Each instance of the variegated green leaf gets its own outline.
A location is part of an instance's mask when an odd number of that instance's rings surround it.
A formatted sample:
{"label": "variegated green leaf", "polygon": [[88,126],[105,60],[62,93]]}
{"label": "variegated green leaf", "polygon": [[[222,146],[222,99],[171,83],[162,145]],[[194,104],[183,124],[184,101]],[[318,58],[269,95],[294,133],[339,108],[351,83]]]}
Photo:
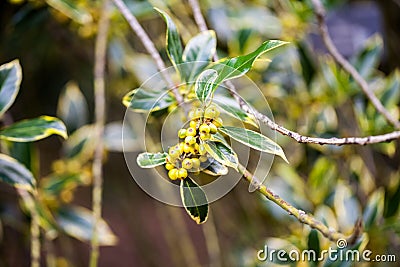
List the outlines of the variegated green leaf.
{"label": "variegated green leaf", "polygon": [[215,84],[214,89],[216,89],[219,84],[226,80],[232,79],[243,75],[249,71],[252,67],[255,60],[263,54],[279,47],[283,45],[287,44],[287,42],[276,40],[270,40],[265,42],[254,51],[246,55],[230,58],[221,59],[213,64],[212,69],[216,69],[218,73],[218,77]]}
{"label": "variegated green leaf", "polygon": [[137,160],[138,165],[143,168],[152,168],[166,163],[166,157],[169,155],[166,153],[151,153],[145,152],[138,155]]}
{"label": "variegated green leaf", "polygon": [[187,212],[190,216],[197,224],[201,224],[207,221],[208,215],[208,201],[206,196],[204,192],[191,178],[188,177],[181,181],[180,186],[180,190],[182,202]]}
{"label": "variegated green leaf", "polygon": [[195,92],[197,96],[197,97],[204,105],[208,105],[212,97],[213,91],[214,83],[217,78],[218,75],[216,71],[209,69],[211,70],[206,70],[201,73],[196,81],[195,86]]}
{"label": "variegated green leaf", "polygon": [[56,118],[48,116],[43,116],[33,119],[24,120],[20,121],[0,130],[0,139],[3,139],[16,142],[30,142],[40,140],[49,136],[54,135],[59,135],[65,139],[67,138],[67,133],[66,128],[63,122]]}
{"label": "variegated green leaf", "polygon": [[[57,221],[59,226],[64,232],[73,237],[79,240],[84,241],[91,241],[94,225],[94,217],[91,211],[85,208],[76,206],[74,207],[64,207],[59,210],[57,217]],[[113,233],[106,222],[102,218],[98,223],[98,228],[97,229],[99,240],[99,244],[105,246],[111,246],[117,244],[117,237]]]}
{"label": "variegated green leaf", "polygon": [[254,149],[264,152],[277,155],[284,159],[288,163],[287,159],[281,147],[269,138],[254,131],[243,128],[239,128],[230,126],[219,127],[219,131],[244,144]]}
{"label": "variegated green leaf", "polygon": [[172,104],[176,102],[174,98],[169,93],[163,92],[158,92],[147,90],[140,88],[133,90],[123,97],[123,104],[134,111],[139,112],[151,112],[163,109],[168,107]]}
{"label": "variegated green leaf", "polygon": [[180,35],[177,28],[175,24],[169,15],[165,12],[157,8],[154,9],[161,14],[167,26],[166,41],[167,52],[170,59],[175,68],[179,71],[178,67],[177,66],[182,63],[183,63],[182,59],[183,49],[182,44],[180,39]]}
{"label": "variegated green leaf", "polygon": [[13,103],[18,93],[20,85],[22,78],[22,73],[20,65],[18,59],[11,62],[0,66],[0,118],[4,114]]}
{"label": "variegated green leaf", "polygon": [[211,142],[209,141],[204,143],[206,150],[210,155],[213,158],[222,164],[226,166],[228,166],[237,169],[238,165],[238,159],[236,153],[230,147],[225,144],[221,142]]}
{"label": "variegated green leaf", "polygon": [[194,80],[205,68],[211,61],[214,54],[215,54],[217,41],[216,40],[215,32],[211,30],[207,31],[204,31],[190,39],[185,48],[183,54],[182,58],[184,63],[187,63],[182,66],[185,70],[185,79],[190,82]]}
{"label": "variegated green leaf", "polygon": [[211,162],[206,162],[205,170],[204,168],[202,171],[203,172],[209,175],[216,176],[222,176],[227,174],[228,172],[228,168],[217,161],[212,159]]}
{"label": "variegated green leaf", "polygon": [[26,190],[32,190],[36,186],[36,182],[31,172],[23,165],[16,160],[4,154],[0,154],[0,180],[12,186]]}
{"label": "variegated green leaf", "polygon": [[70,133],[79,128],[88,123],[89,117],[88,107],[87,102],[78,85],[74,82],[69,82],[65,87],[61,93],[59,97],[57,108],[57,117],[63,120],[67,127]]}
{"label": "variegated green leaf", "polygon": [[252,114],[247,113],[241,109],[237,102],[230,98],[222,96],[219,96],[214,98],[214,104],[215,104],[220,107],[220,110],[234,118],[235,118],[241,121],[249,124],[257,128],[259,128],[259,127],[255,118]]}

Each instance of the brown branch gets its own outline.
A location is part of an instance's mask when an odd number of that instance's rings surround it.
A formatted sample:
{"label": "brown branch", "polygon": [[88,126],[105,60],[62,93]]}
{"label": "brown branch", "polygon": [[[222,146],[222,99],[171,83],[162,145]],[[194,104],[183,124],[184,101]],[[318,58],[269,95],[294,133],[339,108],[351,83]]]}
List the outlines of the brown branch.
{"label": "brown branch", "polygon": [[395,126],[395,128],[400,129],[400,122],[393,117],[371,90],[368,84],[364,78],[360,74],[339,52],[333,42],[329,34],[325,19],[325,10],[320,0],[311,0],[314,7],[314,11],[317,17],[319,31],[323,41],[325,45],[329,52],[338,64],[353,77],[355,81],[361,88],[364,93],[371,102],[378,112],[382,114],[388,122]]}
{"label": "brown branch", "polygon": [[330,240],[335,242],[341,239],[345,239],[349,245],[354,244],[362,233],[362,225],[361,220],[357,221],[351,236],[346,236],[339,232],[334,229],[328,227],[324,224],[316,219],[311,215],[303,211],[296,208],[281,198],[276,194],[269,189],[259,181],[257,177],[248,171],[243,165],[239,164],[238,168],[239,172],[243,175],[243,178],[249,182],[253,186],[263,195],[269,200],[273,202],[293,216],[300,222],[304,224],[308,225],[312,228],[317,230],[323,235]]}
{"label": "brown branch", "polygon": [[98,266],[99,250],[99,226],[102,215],[103,167],[103,163],[104,143],[103,139],[104,127],[106,116],[105,68],[106,60],[107,42],[109,26],[109,12],[110,4],[109,0],[104,0],[98,25],[98,31],[95,43],[94,74],[95,120],[97,144],[94,153],[92,166],[93,180],[92,196],[93,196],[92,204],[93,216],[93,225],[91,243],[91,247],[90,262],[89,266],[94,267]]}
{"label": "brown branch", "polygon": [[132,29],[136,34],[140,40],[147,51],[156,63],[158,69],[174,95],[179,105],[183,104],[184,101],[182,96],[179,92],[177,88],[174,84],[170,76],[166,72],[166,67],[162,59],[153,42],[140,24],[137,20],[135,16],[131,13],[125,3],[121,0],[112,0],[121,13],[125,18]]}
{"label": "brown branch", "polygon": [[[254,115],[259,120],[274,130],[293,139],[299,143],[307,143],[323,145],[347,145],[351,144],[362,145],[372,144],[386,142],[400,138],[400,131],[396,131],[381,135],[363,137],[329,138],[309,137],[290,130],[276,123],[265,115],[251,108],[238,94],[235,87],[231,81],[226,81],[225,83],[230,93],[239,104],[242,109],[246,112]],[[200,10],[198,0],[188,0],[190,5],[191,5],[196,23],[201,31],[205,31],[208,30]],[[216,54],[213,60],[217,61],[218,59]],[[378,101],[380,105],[379,99]]]}

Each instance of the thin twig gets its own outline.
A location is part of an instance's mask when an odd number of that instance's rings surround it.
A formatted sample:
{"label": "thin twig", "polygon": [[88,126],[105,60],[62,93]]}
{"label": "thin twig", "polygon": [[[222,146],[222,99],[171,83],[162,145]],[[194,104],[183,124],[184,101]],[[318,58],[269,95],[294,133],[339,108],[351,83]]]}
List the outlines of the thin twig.
{"label": "thin twig", "polygon": [[327,49],[332,56],[342,67],[345,70],[353,77],[355,81],[361,88],[364,93],[371,102],[378,112],[382,114],[388,122],[395,126],[398,129],[400,129],[400,122],[393,117],[388,110],[384,107],[380,101],[371,90],[368,84],[364,78],[360,74],[339,52],[333,42],[329,34],[325,19],[325,10],[320,0],[311,0],[314,7],[314,11],[317,17],[319,31],[323,41]]}
{"label": "thin twig", "polygon": [[31,238],[31,246],[30,250],[31,256],[31,267],[39,267],[40,265],[41,252],[40,233],[39,216],[36,205],[37,197],[37,192],[35,188],[32,195],[27,191],[17,188],[17,190],[21,197],[25,200],[24,203],[29,211],[31,216],[30,230]]}
{"label": "thin twig", "polygon": [[257,177],[256,177],[246,169],[243,165],[239,164],[238,169],[245,179],[250,183],[263,195],[269,200],[273,202],[293,216],[300,222],[304,224],[308,225],[312,228],[317,230],[327,238],[332,241],[336,242],[340,239],[345,239],[348,243],[350,245],[355,243],[360,235],[362,231],[362,226],[360,221],[357,221],[351,236],[346,236],[339,232],[334,229],[328,227],[321,222],[316,219],[311,215],[305,212],[294,207],[269,189],[259,181]]}
{"label": "thin twig", "polygon": [[[232,82],[226,81],[225,83],[230,93],[239,104],[242,109],[246,112],[254,115],[257,119],[276,131],[293,139],[299,143],[307,143],[323,145],[347,145],[351,144],[362,145],[372,144],[386,142],[400,138],[400,131],[393,131],[393,132],[381,135],[363,137],[329,138],[310,137],[302,135],[296,132],[290,130],[276,123],[265,115],[251,108],[238,94],[235,87]],[[199,4],[197,0],[188,0],[190,5],[191,5],[196,23],[201,31],[205,31],[208,30],[199,7]],[[218,59],[216,54],[213,60],[217,61]]]}
{"label": "thin twig", "polygon": [[207,31],[208,29],[204,18],[201,12],[200,5],[199,7],[199,2],[196,0],[188,0],[189,3],[192,9],[194,18],[196,23],[197,24],[200,31]]}
{"label": "thin twig", "polygon": [[158,69],[174,95],[179,105],[183,104],[184,101],[182,96],[179,92],[177,87],[174,84],[170,76],[166,72],[166,67],[160,55],[151,39],[137,20],[135,16],[131,13],[125,3],[121,0],[112,0],[121,13],[125,18],[132,29],[136,34],[141,41],[143,45],[147,51],[156,63]]}
{"label": "thin twig", "polygon": [[106,114],[105,113],[106,106],[105,85],[105,71],[106,57],[107,41],[109,25],[109,10],[110,4],[109,0],[104,0],[98,25],[98,31],[95,44],[94,81],[95,109],[95,119],[97,143],[94,155],[92,167],[93,179],[93,192],[92,190],[93,200],[92,206],[93,214],[93,225],[91,243],[90,267],[96,267],[98,263],[99,253],[99,240],[98,231],[99,225],[102,215],[102,199],[103,177],[103,171],[102,166],[104,145],[103,138],[104,127]]}

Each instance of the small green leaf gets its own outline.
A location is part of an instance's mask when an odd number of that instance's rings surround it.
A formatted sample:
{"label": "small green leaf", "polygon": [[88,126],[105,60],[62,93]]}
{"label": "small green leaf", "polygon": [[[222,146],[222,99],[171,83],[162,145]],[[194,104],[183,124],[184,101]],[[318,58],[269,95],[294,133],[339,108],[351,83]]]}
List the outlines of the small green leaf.
{"label": "small green leaf", "polygon": [[363,213],[363,217],[364,227],[366,231],[367,231],[383,217],[384,203],[385,198],[384,191],[385,190],[379,189],[375,190],[369,198],[367,204]]}
{"label": "small green leaf", "polygon": [[36,182],[31,172],[23,165],[14,159],[4,154],[0,154],[0,181],[7,183],[12,186],[23,189],[28,190],[32,190],[36,186]]}
{"label": "small green leaf", "polygon": [[[91,241],[94,225],[94,218],[92,212],[86,208],[80,207],[74,206],[76,207],[63,207],[59,210],[57,218],[58,225],[64,232],[73,237],[79,240],[84,241]],[[117,244],[117,237],[113,233],[106,222],[102,218],[98,223],[97,233],[98,231],[99,244],[105,246],[111,246]]]}
{"label": "small green leaf", "polygon": [[264,152],[277,155],[284,159],[288,164],[288,161],[281,147],[269,138],[254,131],[243,128],[239,128],[230,126],[219,127],[219,131],[244,144],[254,149]]}
{"label": "small green leaf", "polygon": [[0,130],[0,139],[4,139],[9,141],[20,142],[30,142],[39,140],[47,137],[54,134],[59,135],[65,139],[67,138],[67,133],[66,128],[63,122],[56,118],[48,116],[43,116],[33,119],[20,121]]}
{"label": "small green leaf", "polygon": [[88,110],[88,106],[85,98],[78,86],[75,82],[69,82],[65,87],[61,93],[59,97],[57,109],[57,115],[66,125],[69,131],[72,132],[84,125],[88,123],[88,116],[89,118]]}
{"label": "small green leaf", "polygon": [[182,180],[181,179],[180,190],[182,202],[187,212],[194,221],[198,224],[202,224],[207,220],[208,216],[208,201],[206,196],[204,192],[191,178],[187,177],[186,179]]}
{"label": "small green leaf", "polygon": [[166,153],[151,153],[146,152],[139,154],[137,158],[137,163],[140,167],[145,168],[152,168],[166,163],[166,157],[169,155]]}
{"label": "small green leaf", "polygon": [[167,52],[170,59],[175,68],[179,71],[178,65],[184,62],[182,60],[183,49],[182,44],[180,39],[180,35],[177,28],[175,24],[169,15],[165,12],[157,8],[154,9],[161,14],[163,18],[167,25],[166,42]]}
{"label": "small green leaf", "polygon": [[214,89],[216,89],[221,82],[241,76],[248,72],[251,68],[256,59],[265,53],[281,46],[287,44],[287,42],[276,40],[270,40],[264,42],[261,46],[251,53],[245,55],[232,58],[228,58],[222,59],[218,61],[213,64],[212,69],[218,70],[218,78],[216,81]]}
{"label": "small green leaf", "polygon": [[22,78],[22,73],[20,65],[18,59],[11,62],[0,66],[0,118],[4,114],[13,103],[18,93],[20,85]]}
{"label": "small green leaf", "polygon": [[205,169],[204,169],[201,171],[209,175],[216,176],[222,176],[227,174],[228,172],[228,168],[217,161],[213,159],[212,158],[211,162],[206,162]]}
{"label": "small green leaf", "polygon": [[169,93],[163,92],[159,92],[151,91],[140,88],[133,90],[123,97],[123,104],[127,107],[131,109],[136,112],[151,112],[163,109],[168,107],[172,104],[175,103],[175,99]]}
{"label": "small green leaf", "polygon": [[47,4],[60,12],[71,19],[80,24],[87,24],[91,22],[93,20],[91,14],[83,8],[80,7],[75,4],[75,1],[61,0],[46,0]]}
{"label": "small green leaf", "polygon": [[214,83],[217,78],[218,75],[216,71],[209,69],[211,70],[206,70],[200,74],[195,84],[195,92],[198,98],[203,104],[207,106],[212,98]]}
{"label": "small green leaf", "polygon": [[73,158],[77,160],[82,164],[86,163],[88,161],[92,158],[95,148],[99,142],[98,137],[96,134],[96,127],[93,125],[86,125],[81,127],[72,134],[63,144],[63,148],[64,156],[71,159]]}
{"label": "small green leaf", "polygon": [[211,61],[214,54],[215,54],[217,41],[216,40],[215,32],[211,30],[207,31],[204,31],[190,39],[185,48],[183,54],[182,58],[184,63],[192,63],[190,64],[186,64],[183,66],[185,69],[185,79],[189,82],[193,81],[205,68]]}
{"label": "small green leaf", "polygon": [[220,107],[220,110],[225,113],[239,120],[249,124],[257,128],[259,128],[259,127],[255,118],[253,115],[245,112],[240,108],[236,101],[235,101],[230,98],[222,96],[218,96],[218,99],[216,96],[214,103],[215,104]]}
{"label": "small green leaf", "polygon": [[211,141],[203,143],[206,149],[206,150],[210,155],[213,158],[222,164],[226,166],[233,167],[231,168],[237,169],[238,165],[238,159],[236,154],[228,145],[221,142],[209,142]]}

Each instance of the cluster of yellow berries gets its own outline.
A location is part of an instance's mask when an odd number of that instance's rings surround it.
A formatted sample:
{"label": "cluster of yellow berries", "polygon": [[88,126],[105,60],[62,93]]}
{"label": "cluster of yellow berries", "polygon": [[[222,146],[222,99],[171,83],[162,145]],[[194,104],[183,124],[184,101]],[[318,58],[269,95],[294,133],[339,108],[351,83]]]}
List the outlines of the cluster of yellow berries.
{"label": "cluster of yellow berries", "polygon": [[178,131],[178,135],[180,142],[174,146],[170,147],[165,167],[168,171],[168,175],[171,180],[184,179],[188,176],[188,171],[196,172],[200,171],[200,164],[208,159],[206,150],[203,142],[210,139],[213,134],[217,133],[218,127],[222,126],[222,121],[219,115],[220,113],[218,109],[215,105],[211,105],[205,109],[199,108],[192,109],[189,113],[190,122],[188,128],[183,128]]}

